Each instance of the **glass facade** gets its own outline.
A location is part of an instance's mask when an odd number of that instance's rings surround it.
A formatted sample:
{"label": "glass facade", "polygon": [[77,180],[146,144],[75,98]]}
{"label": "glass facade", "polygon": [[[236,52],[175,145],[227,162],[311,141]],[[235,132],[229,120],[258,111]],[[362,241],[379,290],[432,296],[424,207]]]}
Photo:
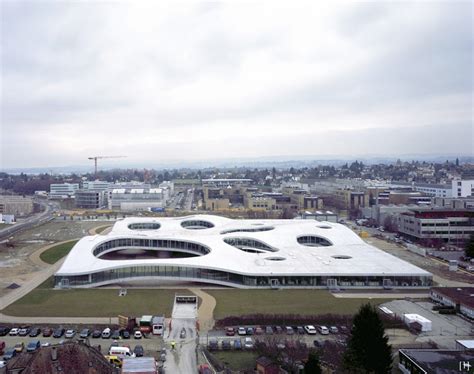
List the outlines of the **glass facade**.
{"label": "glass facade", "polygon": [[248,252],[252,252],[252,248],[256,253],[264,251],[268,251],[273,252],[277,251],[277,249],[273,248],[266,244],[260,241],[254,239],[237,237],[233,237],[231,238],[224,238],[223,241],[228,244],[237,248]]}
{"label": "glass facade", "polygon": [[205,229],[214,227],[214,224],[210,222],[202,220],[186,220],[181,223],[182,228],[193,229]]}
{"label": "glass facade", "polygon": [[324,238],[314,235],[308,235],[304,236],[301,236],[297,238],[298,243],[307,246],[315,247],[320,246],[331,246],[332,244],[331,242]]}
{"label": "glass facade", "polygon": [[205,255],[210,253],[210,249],[204,245],[192,242],[180,240],[158,239],[127,238],[126,238],[120,238],[106,241],[97,246],[93,251],[94,256],[98,257],[102,254],[116,250],[130,248],[149,248],[162,249],[195,253],[201,255]]}
{"label": "glass facade", "polygon": [[265,226],[263,227],[249,228],[231,229],[222,231],[221,234],[225,234],[239,232],[258,232],[269,231],[274,229],[274,227],[269,226]]}
{"label": "glass facade", "polygon": [[110,283],[118,283],[129,280],[154,277],[153,283],[160,284],[160,278],[167,279],[176,279],[176,281],[195,282],[201,281],[210,283],[217,282],[223,282],[231,286],[243,286],[255,288],[290,288],[297,287],[330,288],[338,287],[342,288],[373,287],[381,288],[387,286],[399,288],[408,287],[430,287],[432,282],[431,277],[399,276],[388,277],[380,276],[293,276],[271,275],[251,276],[216,270],[190,267],[165,265],[145,265],[141,266],[132,266],[116,269],[112,269],[84,275],[72,276],[55,275],[55,287],[77,287]]}
{"label": "glass facade", "polygon": [[156,230],[160,228],[160,224],[158,223],[142,222],[144,223],[133,223],[129,225],[128,226],[129,229],[134,230]]}

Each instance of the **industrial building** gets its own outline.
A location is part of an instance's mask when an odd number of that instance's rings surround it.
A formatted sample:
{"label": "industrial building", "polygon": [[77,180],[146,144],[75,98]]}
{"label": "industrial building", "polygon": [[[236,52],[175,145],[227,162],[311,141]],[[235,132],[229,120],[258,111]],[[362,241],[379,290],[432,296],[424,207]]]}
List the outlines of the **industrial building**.
{"label": "industrial building", "polygon": [[416,374],[447,373],[467,373],[471,372],[472,363],[474,362],[474,354],[468,351],[431,349],[401,349],[399,352],[399,362],[398,367],[403,374]]}
{"label": "industrial building", "polygon": [[327,288],[331,289],[348,288],[386,288],[406,289],[429,288],[432,283],[432,274],[368,244],[352,231],[341,224],[309,220],[238,220],[208,215],[198,215],[178,218],[127,218],[116,222],[110,234],[83,237],[73,248],[55,275],[55,287],[93,287],[111,284],[130,285],[155,285],[189,283],[202,283],[241,288]]}

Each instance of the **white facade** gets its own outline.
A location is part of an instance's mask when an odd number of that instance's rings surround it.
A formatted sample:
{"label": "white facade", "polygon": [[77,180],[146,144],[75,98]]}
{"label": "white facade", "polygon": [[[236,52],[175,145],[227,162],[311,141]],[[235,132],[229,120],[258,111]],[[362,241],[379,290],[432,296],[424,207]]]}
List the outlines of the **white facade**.
{"label": "white facade", "polygon": [[452,197],[463,197],[474,196],[474,180],[453,180],[452,183]]}
{"label": "white facade", "polygon": [[124,284],[148,281],[153,284],[162,284],[166,282],[198,282],[242,288],[424,288],[431,286],[432,274],[365,243],[360,237],[341,224],[308,220],[236,220],[210,215],[200,215],[174,218],[128,218],[118,221],[108,235],[87,236],[80,240],[71,251],[55,276],[56,286],[91,287],[115,283]]}
{"label": "white facade", "polygon": [[88,190],[105,191],[109,189],[112,184],[108,182],[104,181],[100,181],[96,180],[97,181],[84,181],[82,184],[82,189]]}
{"label": "white facade", "polygon": [[170,197],[170,192],[168,188],[115,188],[109,192],[108,207],[113,210],[134,211],[145,211],[149,208],[161,207],[165,206]]}
{"label": "white facade", "polygon": [[403,315],[405,323],[409,325],[410,324],[414,322],[418,322],[421,326],[421,330],[422,332],[431,331],[432,329],[432,321],[420,315],[416,314],[405,314]]}
{"label": "white facade", "polygon": [[60,184],[52,184],[50,185],[50,189],[49,198],[52,199],[60,199],[72,197],[76,194],[75,193],[79,188],[79,184],[77,183],[62,183]]}

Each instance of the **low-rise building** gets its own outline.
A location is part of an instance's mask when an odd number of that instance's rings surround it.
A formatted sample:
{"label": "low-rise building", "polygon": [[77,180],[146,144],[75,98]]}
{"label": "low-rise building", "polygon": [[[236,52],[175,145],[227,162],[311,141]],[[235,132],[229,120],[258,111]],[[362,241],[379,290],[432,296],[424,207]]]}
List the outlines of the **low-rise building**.
{"label": "low-rise building", "polygon": [[467,317],[474,320],[474,287],[464,287],[460,288],[452,287],[433,287],[430,291],[430,297],[433,301],[441,304],[447,306],[451,306],[455,308],[458,312]]}
{"label": "low-rise building", "polygon": [[395,181],[391,181],[391,188],[410,188],[414,191],[421,192],[429,196],[436,197],[453,197],[453,190],[451,184],[437,184],[423,183],[411,182]]}
{"label": "low-rise building", "polygon": [[88,374],[118,374],[119,372],[114,366],[110,364],[102,354],[94,348],[82,343],[70,341],[63,344],[59,344],[40,348],[34,352],[25,352],[17,355],[7,362],[6,371],[7,374],[23,374],[46,373]]}
{"label": "low-rise building", "polygon": [[146,211],[152,208],[164,208],[169,198],[169,190],[164,188],[115,188],[109,193],[108,205],[109,209],[127,211]]}
{"label": "low-rise building", "polygon": [[79,190],[79,184],[77,183],[62,183],[60,184],[51,184],[50,187],[49,198],[52,199],[64,199],[74,197],[77,190]]}
{"label": "low-rise building", "polygon": [[432,349],[399,349],[399,362],[398,367],[403,374],[420,374],[443,373],[469,373],[470,368],[468,366],[474,362],[474,354],[465,351]]}
{"label": "low-rise building", "polygon": [[31,198],[27,197],[12,195],[0,195],[0,213],[2,214],[18,216],[25,216],[30,214],[33,212],[34,208],[33,200]]}
{"label": "low-rise building", "polygon": [[431,204],[436,207],[439,207],[455,209],[474,209],[474,197],[470,197],[454,198],[456,197],[448,198],[442,198],[436,197],[432,199]]}
{"label": "low-rise building", "polygon": [[107,194],[105,190],[77,190],[75,197],[75,205],[77,208],[88,209],[98,209],[102,208],[106,206],[106,198]]}
{"label": "low-rise building", "polygon": [[410,236],[419,240],[442,240],[449,243],[456,244],[460,244],[467,240],[474,231],[474,210],[470,209],[453,209],[429,207],[424,208],[421,207],[399,214],[397,222],[399,232],[405,235]]}

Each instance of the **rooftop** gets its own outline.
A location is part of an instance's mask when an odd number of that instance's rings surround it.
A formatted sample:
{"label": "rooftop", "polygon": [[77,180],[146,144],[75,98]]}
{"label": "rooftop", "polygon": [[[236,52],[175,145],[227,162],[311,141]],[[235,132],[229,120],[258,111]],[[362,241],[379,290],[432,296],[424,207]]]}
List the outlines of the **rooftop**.
{"label": "rooftop", "polygon": [[457,303],[460,303],[474,309],[474,287],[464,287],[460,288],[452,287],[434,287],[430,290],[432,291],[450,298]]}

